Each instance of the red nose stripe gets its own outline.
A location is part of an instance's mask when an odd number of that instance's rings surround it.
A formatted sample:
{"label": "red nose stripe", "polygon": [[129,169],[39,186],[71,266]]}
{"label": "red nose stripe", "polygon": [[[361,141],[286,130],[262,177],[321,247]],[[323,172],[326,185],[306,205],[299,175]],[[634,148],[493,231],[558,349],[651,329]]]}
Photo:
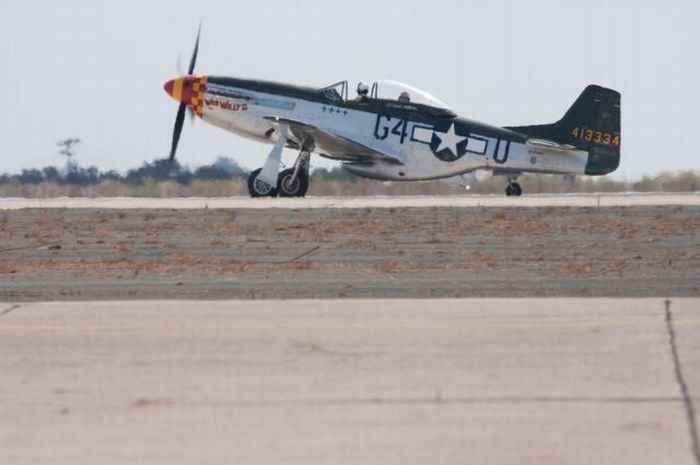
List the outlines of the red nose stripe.
{"label": "red nose stripe", "polygon": [[181,102],[185,103],[190,105],[193,97],[193,83],[196,77],[192,76],[188,76],[184,78],[182,91]]}
{"label": "red nose stripe", "polygon": [[164,84],[164,89],[168,95],[173,96],[174,80],[170,80]]}

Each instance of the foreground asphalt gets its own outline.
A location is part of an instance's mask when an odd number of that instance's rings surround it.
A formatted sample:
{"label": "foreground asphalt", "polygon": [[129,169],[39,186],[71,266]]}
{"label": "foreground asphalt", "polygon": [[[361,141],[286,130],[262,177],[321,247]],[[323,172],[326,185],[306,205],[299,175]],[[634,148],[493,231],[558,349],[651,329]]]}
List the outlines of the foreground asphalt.
{"label": "foreground asphalt", "polygon": [[220,464],[224,463],[287,464],[485,463],[496,464],[698,464],[697,433],[693,412],[700,386],[699,299],[537,299],[216,301],[157,301],[0,304],[0,464]]}

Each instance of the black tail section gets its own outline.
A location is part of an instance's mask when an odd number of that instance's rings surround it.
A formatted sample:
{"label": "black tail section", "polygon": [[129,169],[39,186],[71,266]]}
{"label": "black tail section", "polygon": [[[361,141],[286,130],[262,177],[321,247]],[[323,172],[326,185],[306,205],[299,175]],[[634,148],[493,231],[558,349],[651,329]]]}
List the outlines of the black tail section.
{"label": "black tail section", "polygon": [[553,124],[516,127],[507,128],[522,133],[532,138],[543,139],[566,145],[570,145],[589,152],[586,174],[593,175],[600,175],[612,172],[619,167],[621,139],[621,96],[619,92],[595,85],[589,85],[559,122]]}

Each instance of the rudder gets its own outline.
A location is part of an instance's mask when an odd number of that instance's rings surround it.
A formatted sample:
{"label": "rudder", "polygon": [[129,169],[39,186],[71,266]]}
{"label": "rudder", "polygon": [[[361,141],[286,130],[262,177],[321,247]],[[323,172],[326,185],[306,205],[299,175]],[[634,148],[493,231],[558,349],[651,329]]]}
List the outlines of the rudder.
{"label": "rudder", "polygon": [[614,90],[595,85],[589,85],[569,109],[561,120],[553,124],[516,127],[508,128],[522,133],[532,138],[549,140],[560,144],[569,145],[590,152],[585,174],[594,175],[600,175],[612,172],[619,166],[620,158],[621,134],[621,94]]}

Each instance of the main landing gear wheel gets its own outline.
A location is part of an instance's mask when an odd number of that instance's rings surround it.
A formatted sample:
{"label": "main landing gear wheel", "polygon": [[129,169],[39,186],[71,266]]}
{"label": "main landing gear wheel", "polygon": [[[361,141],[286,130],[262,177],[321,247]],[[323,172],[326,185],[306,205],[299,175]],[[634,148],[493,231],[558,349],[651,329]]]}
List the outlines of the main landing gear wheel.
{"label": "main landing gear wheel", "polygon": [[506,188],[506,195],[509,196],[514,196],[518,197],[522,195],[522,191],[521,186],[517,183],[510,183]]}
{"label": "main landing gear wheel", "polygon": [[309,182],[308,175],[303,171],[298,171],[296,178],[294,177],[295,169],[291,168],[283,171],[279,174],[277,188],[278,193],[280,197],[304,197],[309,187]]}
{"label": "main landing gear wheel", "polygon": [[262,197],[276,197],[278,193],[277,188],[269,186],[268,184],[258,179],[258,176],[263,168],[259,168],[259,169],[252,171],[249,176],[247,181],[249,193],[251,197],[257,198]]}

